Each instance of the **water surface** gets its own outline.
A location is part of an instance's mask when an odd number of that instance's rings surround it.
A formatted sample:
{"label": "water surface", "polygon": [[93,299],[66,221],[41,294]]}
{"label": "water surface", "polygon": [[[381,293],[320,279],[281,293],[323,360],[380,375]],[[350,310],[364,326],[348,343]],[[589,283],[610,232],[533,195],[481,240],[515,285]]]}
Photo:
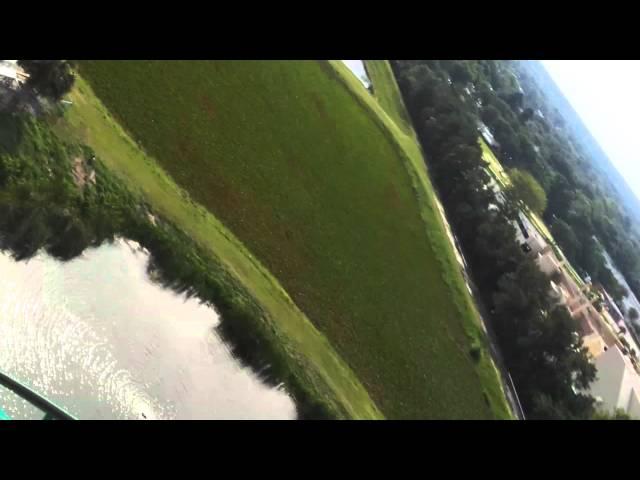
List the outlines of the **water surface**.
{"label": "water surface", "polygon": [[[296,416],[294,403],[285,392],[262,384],[250,370],[239,365],[214,330],[220,319],[213,308],[163,288],[149,280],[146,271],[149,255],[135,243],[119,240],[87,251],[80,257],[63,264],[42,253],[27,262],[16,262],[7,254],[0,254],[0,369],[23,382],[78,417],[84,419],[292,419]],[[32,418],[39,415],[10,393],[0,389],[0,405],[14,418]]]}

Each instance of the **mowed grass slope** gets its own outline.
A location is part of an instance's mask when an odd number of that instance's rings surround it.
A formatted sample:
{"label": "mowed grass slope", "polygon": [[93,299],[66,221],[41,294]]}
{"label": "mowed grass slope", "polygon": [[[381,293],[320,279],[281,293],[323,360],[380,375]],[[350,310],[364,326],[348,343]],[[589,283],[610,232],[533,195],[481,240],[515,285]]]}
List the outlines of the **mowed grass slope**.
{"label": "mowed grass slope", "polygon": [[[480,377],[469,356],[469,337],[445,271],[427,236],[402,149],[372,112],[360,103],[328,62],[122,62],[82,61],[80,71],[113,114],[150,155],[197,201],[216,214],[276,277],[303,312],[322,330],[362,381],[383,413],[390,418],[490,418],[495,415],[487,402]],[[445,237],[441,230],[432,234]]]}
{"label": "mowed grass slope", "polygon": [[413,130],[409,116],[406,110],[392,70],[387,60],[366,60],[364,63],[367,74],[374,88],[374,95],[382,107],[389,115],[392,119],[406,134],[413,135]]}
{"label": "mowed grass slope", "polygon": [[[290,371],[311,398],[321,401],[336,418],[375,419],[384,418],[361,383],[327,340],[295,305],[279,283],[214,215],[191,199],[158,164],[154,159],[145,154],[113,118],[83,79],[78,77],[69,98],[74,104],[65,112],[64,118],[57,120],[55,128],[58,134],[64,138],[91,146],[102,161],[134,191],[140,194],[160,217],[171,222],[182,230],[216,263],[226,270],[241,283],[265,314],[261,326],[267,342],[272,343],[289,358]],[[224,288],[228,294],[235,291],[236,287],[225,282]]]}
{"label": "mowed grass slope", "polygon": [[[441,269],[445,283],[449,286],[451,299],[458,309],[468,338],[474,346],[481,349],[482,353],[480,360],[475,365],[477,373],[481,379],[484,391],[497,418],[506,419],[515,418],[508,405],[504,391],[500,381],[500,375],[489,351],[488,339],[481,323],[481,318],[459,271],[452,246],[444,235],[439,233],[448,228],[440,215],[441,206],[437,207],[438,202],[436,193],[428,175],[425,160],[414,129],[388,60],[366,60],[365,65],[374,88],[373,97],[353,81],[353,76],[345,73],[341,76],[352,85],[352,90],[374,113],[382,122],[395,141],[400,145],[407,170],[412,178],[413,187],[432,248],[435,253]],[[336,70],[344,72],[343,66],[334,62]]]}

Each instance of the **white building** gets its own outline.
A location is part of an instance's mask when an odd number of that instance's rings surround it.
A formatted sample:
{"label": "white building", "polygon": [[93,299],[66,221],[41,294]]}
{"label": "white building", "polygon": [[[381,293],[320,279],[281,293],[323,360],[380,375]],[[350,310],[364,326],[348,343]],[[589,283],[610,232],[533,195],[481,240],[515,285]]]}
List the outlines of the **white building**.
{"label": "white building", "polygon": [[492,132],[490,130],[484,123],[479,121],[477,124],[478,130],[485,141],[488,145],[495,148],[499,147],[498,143],[493,136]]}
{"label": "white building", "polygon": [[615,344],[595,358],[594,363],[597,369],[597,377],[590,387],[590,393],[598,402],[603,409],[612,412],[617,409],[622,409],[633,418],[640,419],[640,377],[629,360]]}

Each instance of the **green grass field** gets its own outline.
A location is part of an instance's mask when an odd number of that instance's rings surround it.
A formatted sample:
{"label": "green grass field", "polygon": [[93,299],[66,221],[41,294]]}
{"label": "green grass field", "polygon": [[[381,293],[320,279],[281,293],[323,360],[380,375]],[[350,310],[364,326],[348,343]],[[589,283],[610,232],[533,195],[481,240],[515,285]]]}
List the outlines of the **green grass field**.
{"label": "green grass field", "polygon": [[192,201],[159,166],[155,160],[146,155],[113,119],[82,78],[78,78],[70,97],[74,105],[67,110],[63,121],[57,123],[56,130],[61,136],[90,145],[110,169],[117,174],[135,191],[139,192],[161,216],[177,225],[202,248],[216,259],[248,289],[268,315],[272,324],[265,326],[280,339],[279,343],[291,358],[293,371],[314,395],[328,405],[340,418],[377,419],[384,418],[352,371],[337,354],[327,340],[295,305],[277,281],[212,214]]}
{"label": "green grass field", "polygon": [[[219,218],[277,278],[300,309],[324,333],[360,379],[382,412],[390,418],[508,418],[497,377],[484,356],[479,365],[474,365],[468,350],[479,334],[471,304],[433,202],[426,172],[415,168],[421,160],[419,146],[395,124],[351,74],[335,62],[82,62],[80,70],[100,99],[144,150],[195,200]],[[139,158],[134,165],[125,165],[125,159],[112,160],[124,175],[134,175],[146,184],[139,185],[179,221],[183,215],[169,200],[162,202],[160,188],[171,181],[147,159]],[[223,235],[224,228],[213,220],[198,220],[194,204],[192,217],[183,220],[197,237],[222,258],[243,247]],[[299,350],[329,348],[320,341],[307,345],[303,337],[316,333],[302,326],[304,316],[283,320],[277,316],[293,306],[274,306],[274,327],[298,339]],[[350,375],[341,370],[337,360],[324,370],[326,378],[344,379],[334,391],[350,392],[348,402],[352,410],[376,415],[358,388],[348,386]],[[108,155],[111,147],[80,116],[69,122],[75,132],[81,132]],[[287,295],[275,288],[275,280],[262,283],[253,279],[262,303],[276,303],[271,297]],[[96,109],[92,123],[109,123],[108,114]],[[123,154],[135,157],[135,146],[122,144]],[[258,273],[239,272],[239,276],[250,277]],[[253,266],[263,277],[269,274]],[[247,266],[237,261],[238,270]]]}
{"label": "green grass field", "polygon": [[482,137],[479,137],[478,142],[482,150],[482,156],[484,161],[488,162],[488,167],[489,171],[499,184],[503,188],[511,185],[511,181],[506,171],[491,149]]}
{"label": "green grass field", "polygon": [[[383,119],[387,129],[401,148],[406,167],[412,178],[412,184],[420,207],[423,220],[427,226],[427,234],[432,244],[447,284],[451,286],[451,296],[454,303],[463,313],[461,317],[469,338],[474,345],[486,346],[487,339],[485,335],[478,327],[480,323],[479,314],[472,303],[460,275],[456,274],[458,270],[454,260],[456,253],[446,241],[444,236],[436,233],[446,229],[435,206],[437,196],[428,176],[425,160],[409,117],[390,66],[387,60],[364,61],[374,87],[374,102],[370,95],[364,94],[364,100],[373,111],[375,117]],[[490,402],[497,418],[513,418],[506,401],[503,389],[500,385],[496,366],[485,348],[483,358],[476,367],[476,371],[480,377],[485,394],[490,398]],[[356,91],[365,92],[354,84],[352,88]],[[369,63],[374,63],[378,68],[369,69]],[[341,69],[342,65],[336,65],[337,70]]]}
{"label": "green grass field", "polygon": [[382,107],[389,115],[394,122],[407,134],[414,135],[410,119],[405,107],[392,70],[387,60],[365,60],[364,62],[367,73],[374,87],[374,95]]}

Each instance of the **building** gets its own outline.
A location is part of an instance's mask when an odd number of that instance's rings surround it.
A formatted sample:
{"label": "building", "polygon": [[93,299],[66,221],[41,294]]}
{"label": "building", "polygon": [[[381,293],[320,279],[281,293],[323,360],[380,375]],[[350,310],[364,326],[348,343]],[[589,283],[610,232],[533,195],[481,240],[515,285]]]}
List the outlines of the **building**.
{"label": "building", "polygon": [[595,358],[607,351],[609,347],[605,344],[603,337],[597,332],[591,332],[593,333],[583,336],[583,341],[584,345],[588,350],[592,358]]}
{"label": "building", "polygon": [[607,322],[594,306],[585,293],[589,286],[580,287],[564,267],[565,262],[558,259],[550,247],[544,246],[536,255],[536,262],[541,271],[552,278],[550,283],[551,295],[557,304],[565,306],[572,317],[579,321],[580,332],[585,340],[585,344],[589,340],[590,350],[593,356],[602,353],[606,347],[610,347],[618,344],[617,333],[611,326],[616,322]]}
{"label": "building", "polygon": [[550,277],[550,295],[557,305],[561,305],[565,307],[573,318],[578,321],[581,334],[587,347],[594,357],[601,354],[608,348],[619,345],[624,349],[618,337],[620,333],[615,321],[610,318],[606,310],[600,313],[587,296],[590,286],[588,282],[582,288],[569,272],[564,259],[559,258],[554,250],[538,230],[534,227],[526,216],[521,213],[516,222],[517,226],[516,231],[517,240],[525,253],[534,257],[538,266],[543,273]]}
{"label": "building", "polygon": [[618,347],[614,345],[596,357],[594,361],[597,371],[597,378],[591,385],[589,392],[596,400],[602,409],[611,412],[621,409],[633,418],[640,418],[640,377],[631,363],[628,357],[623,354]]}
{"label": "building", "polygon": [[[591,386],[589,392],[596,400],[602,409],[611,411],[620,408],[632,417],[640,419],[640,367],[637,368],[636,355],[631,345],[636,345],[620,328],[616,318],[619,311],[605,291],[603,296],[611,305],[606,304],[600,313],[593,303],[600,298],[592,295],[593,287],[589,278],[583,284],[572,273],[561,253],[556,251],[521,211],[514,223],[518,243],[526,254],[534,258],[540,270],[549,277],[550,295],[557,305],[563,305],[573,318],[578,321],[583,343],[593,359],[597,372],[597,379]],[[494,181],[489,185],[494,191],[499,190],[499,186]]]}

